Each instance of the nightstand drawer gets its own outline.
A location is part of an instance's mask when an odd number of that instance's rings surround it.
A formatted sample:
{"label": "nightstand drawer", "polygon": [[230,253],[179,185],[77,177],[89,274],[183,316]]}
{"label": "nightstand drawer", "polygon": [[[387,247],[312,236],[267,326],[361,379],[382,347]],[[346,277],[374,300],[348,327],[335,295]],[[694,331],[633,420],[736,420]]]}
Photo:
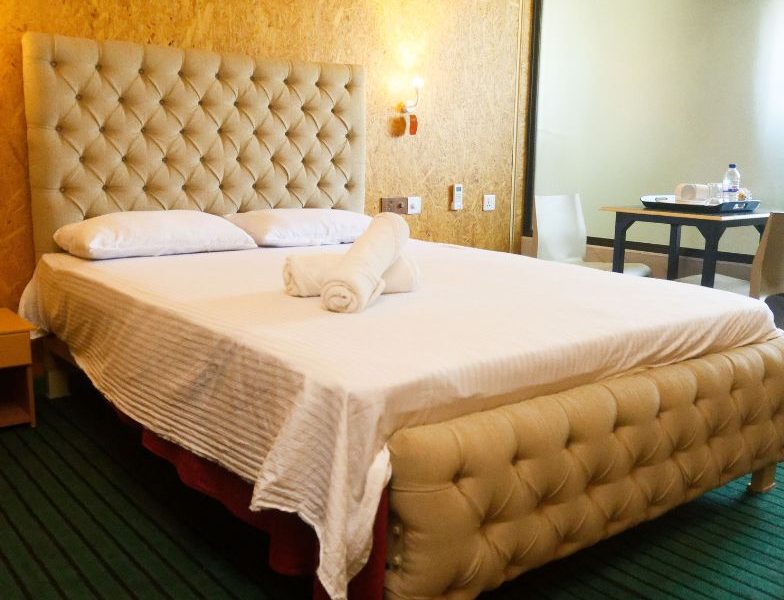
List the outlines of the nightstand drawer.
{"label": "nightstand drawer", "polygon": [[0,335],[0,368],[23,365],[29,365],[32,361],[31,353],[30,334],[27,332],[21,332],[10,334]]}

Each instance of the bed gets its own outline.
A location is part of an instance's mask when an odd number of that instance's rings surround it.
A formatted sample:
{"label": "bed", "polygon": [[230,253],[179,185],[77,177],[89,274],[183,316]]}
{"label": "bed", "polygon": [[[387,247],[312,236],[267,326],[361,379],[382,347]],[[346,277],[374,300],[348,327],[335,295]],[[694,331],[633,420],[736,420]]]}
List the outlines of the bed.
{"label": "bed", "polygon": [[369,561],[386,560],[385,595],[389,598],[470,598],[540,564],[581,549],[751,471],[753,490],[768,489],[784,448],[784,341],[764,304],[751,299],[665,281],[645,280],[474,249],[414,241],[408,243],[421,266],[426,284],[415,293],[384,297],[363,314],[337,315],[321,310],[317,299],[291,299],[281,291],[281,263],[287,253],[342,252],[344,247],[266,249],[87,262],[58,251],[51,237],[60,226],[108,213],[139,210],[192,209],[220,215],[257,209],[310,208],[364,210],[364,75],[359,66],[303,64],[117,42],[96,42],[28,32],[23,41],[26,108],[37,269],[22,301],[22,312],[67,346],[67,353],[116,408],[165,442],[238,477],[252,487],[249,509],[294,512],[319,536],[318,577],[331,598],[345,597],[349,580]]}

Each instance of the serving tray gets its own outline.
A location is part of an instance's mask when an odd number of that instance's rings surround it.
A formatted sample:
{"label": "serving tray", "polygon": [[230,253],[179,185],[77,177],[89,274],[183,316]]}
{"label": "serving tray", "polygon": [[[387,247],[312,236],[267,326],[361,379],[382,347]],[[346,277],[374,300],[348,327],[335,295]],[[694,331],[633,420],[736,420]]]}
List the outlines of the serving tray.
{"label": "serving tray", "polygon": [[755,200],[747,200],[709,205],[685,203],[680,203],[673,200],[673,196],[661,195],[641,196],[641,201],[646,208],[705,214],[718,214],[748,212],[753,212],[759,205],[761,201]]}

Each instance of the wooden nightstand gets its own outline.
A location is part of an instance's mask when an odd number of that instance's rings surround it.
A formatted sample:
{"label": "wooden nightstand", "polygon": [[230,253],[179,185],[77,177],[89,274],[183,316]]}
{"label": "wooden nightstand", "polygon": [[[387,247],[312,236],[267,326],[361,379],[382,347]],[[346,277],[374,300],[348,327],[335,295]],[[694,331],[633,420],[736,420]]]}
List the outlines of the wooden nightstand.
{"label": "wooden nightstand", "polygon": [[30,331],[34,329],[32,325],[8,309],[0,308],[0,427],[28,423],[34,428],[36,424],[32,379],[32,365]]}

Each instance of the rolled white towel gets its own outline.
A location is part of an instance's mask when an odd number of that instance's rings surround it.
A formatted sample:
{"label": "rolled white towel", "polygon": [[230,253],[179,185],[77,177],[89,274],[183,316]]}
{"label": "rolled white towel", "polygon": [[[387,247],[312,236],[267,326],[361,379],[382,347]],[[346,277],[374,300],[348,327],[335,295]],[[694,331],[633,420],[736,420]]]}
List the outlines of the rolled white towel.
{"label": "rolled white towel", "polygon": [[709,189],[708,185],[702,184],[680,183],[675,187],[675,194],[679,202],[692,202],[696,200],[707,200],[709,196]]}
{"label": "rolled white towel", "polygon": [[409,235],[408,224],[396,213],[381,213],[375,217],[365,232],[356,240],[337,265],[327,276],[321,288],[322,305],[325,309],[336,312],[359,312],[371,304],[383,291],[385,284],[382,275],[399,257]]}
{"label": "rolled white towel", "polygon": [[[321,288],[329,273],[338,266],[343,257],[343,254],[308,254],[304,255],[293,255],[286,258],[283,271],[284,287],[287,294],[299,297],[311,297],[320,295]],[[418,287],[420,279],[420,272],[417,262],[408,254],[404,252],[382,275],[385,285],[382,293],[389,294],[409,292],[414,290]]]}

